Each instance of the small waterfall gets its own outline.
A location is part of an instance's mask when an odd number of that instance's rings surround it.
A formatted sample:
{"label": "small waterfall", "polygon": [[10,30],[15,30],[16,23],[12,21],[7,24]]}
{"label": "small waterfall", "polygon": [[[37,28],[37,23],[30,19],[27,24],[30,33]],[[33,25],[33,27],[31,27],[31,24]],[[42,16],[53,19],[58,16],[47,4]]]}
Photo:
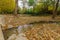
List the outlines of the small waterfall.
{"label": "small waterfall", "polygon": [[20,26],[22,25],[18,26],[18,28],[17,29],[19,33],[21,33],[23,28],[25,29],[29,27],[32,27],[34,25],[30,24],[26,24],[24,25]]}

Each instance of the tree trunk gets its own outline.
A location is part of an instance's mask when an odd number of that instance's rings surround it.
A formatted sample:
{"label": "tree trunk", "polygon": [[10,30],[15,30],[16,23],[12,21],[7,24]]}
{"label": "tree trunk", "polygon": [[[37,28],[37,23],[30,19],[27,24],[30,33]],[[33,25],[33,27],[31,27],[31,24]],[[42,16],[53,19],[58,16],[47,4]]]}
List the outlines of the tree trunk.
{"label": "tree trunk", "polygon": [[59,5],[59,0],[57,0],[55,7],[53,11],[53,15],[52,17],[54,20],[57,14],[57,10]]}
{"label": "tree trunk", "polygon": [[15,0],[15,13],[13,14],[17,14],[18,12],[18,0]]}
{"label": "tree trunk", "polygon": [[23,10],[25,8],[25,4],[26,0],[23,0]]}
{"label": "tree trunk", "polygon": [[25,6],[26,0],[22,0],[23,2],[23,12],[22,13],[26,12],[25,11]]}

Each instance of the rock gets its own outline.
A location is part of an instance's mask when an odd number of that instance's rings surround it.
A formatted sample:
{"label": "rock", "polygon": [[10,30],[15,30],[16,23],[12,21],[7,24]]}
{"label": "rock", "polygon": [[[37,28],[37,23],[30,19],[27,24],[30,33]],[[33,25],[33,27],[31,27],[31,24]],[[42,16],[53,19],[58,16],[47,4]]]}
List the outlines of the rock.
{"label": "rock", "polygon": [[31,27],[32,26],[34,26],[32,24],[28,25],[29,24],[25,24],[24,26],[23,24],[24,28],[30,27],[29,26]]}
{"label": "rock", "polygon": [[8,25],[8,29],[9,28],[15,27],[12,25]]}
{"label": "rock", "polygon": [[0,40],[4,40],[4,38],[1,26],[0,24]]}
{"label": "rock", "polygon": [[12,34],[7,40],[28,40],[25,34],[23,33],[21,33],[17,35],[16,34]]}
{"label": "rock", "polygon": [[6,40],[15,40],[17,36],[15,35],[17,34],[13,34]]}
{"label": "rock", "polygon": [[5,24],[5,20],[4,17],[0,15],[0,24],[3,25]]}
{"label": "rock", "polygon": [[17,37],[16,40],[28,40],[25,34],[24,33],[20,33]]}

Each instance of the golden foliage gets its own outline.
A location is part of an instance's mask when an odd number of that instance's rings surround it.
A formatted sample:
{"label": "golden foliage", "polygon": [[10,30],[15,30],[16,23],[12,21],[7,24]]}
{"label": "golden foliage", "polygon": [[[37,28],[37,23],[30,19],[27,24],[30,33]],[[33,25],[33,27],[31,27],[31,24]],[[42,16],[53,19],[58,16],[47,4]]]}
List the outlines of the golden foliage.
{"label": "golden foliage", "polygon": [[15,0],[0,0],[0,11],[13,11],[15,7]]}

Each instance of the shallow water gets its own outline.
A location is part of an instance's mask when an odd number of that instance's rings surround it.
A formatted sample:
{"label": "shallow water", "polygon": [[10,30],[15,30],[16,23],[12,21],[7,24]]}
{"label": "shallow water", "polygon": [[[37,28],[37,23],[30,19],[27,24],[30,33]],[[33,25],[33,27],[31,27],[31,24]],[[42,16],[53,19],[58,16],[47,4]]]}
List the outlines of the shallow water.
{"label": "shallow water", "polygon": [[[10,37],[8,36],[12,36],[11,35],[16,33],[16,29],[18,32],[19,33],[29,30],[27,29],[30,29],[34,27],[44,27],[42,26],[48,27],[52,30],[56,30],[60,28],[60,24],[54,23],[44,23],[40,24],[42,23],[36,23],[38,24],[26,25],[28,24],[18,26],[18,27],[5,30],[6,31],[3,31],[5,39],[6,40],[8,40],[6,39]],[[59,31],[59,33],[60,33],[60,32]]]}
{"label": "shallow water", "polygon": [[33,26],[30,24],[31,25],[24,24],[26,25],[21,25],[15,28],[11,28],[4,31],[3,32],[5,39],[6,40],[10,37],[9,36],[13,35],[11,34],[16,34],[16,31],[19,33],[23,32],[24,29],[28,29],[26,28]]}

